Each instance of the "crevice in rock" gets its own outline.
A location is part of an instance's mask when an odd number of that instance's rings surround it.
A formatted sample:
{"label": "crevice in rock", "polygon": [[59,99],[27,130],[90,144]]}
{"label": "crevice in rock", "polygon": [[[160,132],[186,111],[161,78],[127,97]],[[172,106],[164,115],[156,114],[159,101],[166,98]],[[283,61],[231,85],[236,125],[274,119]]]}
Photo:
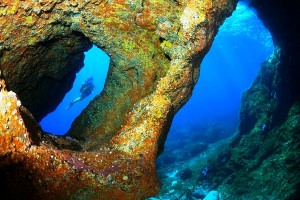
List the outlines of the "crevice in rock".
{"label": "crevice in rock", "polygon": [[95,97],[101,93],[105,83],[108,69],[109,62],[109,58],[106,53],[105,53],[95,46],[85,53],[84,67],[76,74],[76,79],[74,80],[72,88],[65,94],[63,99],[53,112],[50,113],[44,118],[40,121],[44,131],[57,135],[63,135],[69,130],[71,125],[73,121],[85,108]]}

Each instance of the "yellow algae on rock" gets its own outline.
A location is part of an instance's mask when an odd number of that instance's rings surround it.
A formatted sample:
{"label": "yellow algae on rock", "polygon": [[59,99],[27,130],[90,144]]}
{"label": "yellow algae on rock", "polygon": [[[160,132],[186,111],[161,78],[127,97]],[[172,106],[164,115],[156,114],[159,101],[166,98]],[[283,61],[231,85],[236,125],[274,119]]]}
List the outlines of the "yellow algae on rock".
{"label": "yellow algae on rock", "polygon": [[180,19],[182,26],[184,31],[189,32],[194,31],[192,30],[197,27],[194,26],[198,25],[205,20],[205,14],[204,14],[200,11],[199,11],[194,8],[189,7],[187,6],[184,10],[182,15]]}
{"label": "yellow algae on rock", "polygon": [[18,12],[19,3],[20,5],[20,0],[13,0],[11,4],[8,6],[7,13],[5,14],[11,15],[16,14],[17,10]]}

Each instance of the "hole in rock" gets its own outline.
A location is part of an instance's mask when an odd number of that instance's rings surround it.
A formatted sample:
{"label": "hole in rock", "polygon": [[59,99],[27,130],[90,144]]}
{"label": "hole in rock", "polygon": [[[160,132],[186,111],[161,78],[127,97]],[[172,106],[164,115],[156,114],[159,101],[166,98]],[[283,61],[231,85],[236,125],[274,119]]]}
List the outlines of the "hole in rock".
{"label": "hole in rock", "polygon": [[[108,70],[109,64],[109,58],[107,54],[100,49],[95,46],[93,46],[90,50],[85,53],[84,67],[76,74],[76,78],[73,84],[72,88],[65,96],[61,103],[57,106],[56,110],[49,114],[40,121],[40,124],[43,130],[46,132],[57,135],[64,135],[70,128],[72,123],[75,119],[96,95],[100,94],[103,89]],[[92,90],[92,84],[90,83],[84,85],[90,77],[94,78],[92,82],[95,87],[91,93],[87,90]],[[81,99],[80,97],[84,96],[85,90],[87,95],[86,97]],[[75,103],[70,103],[73,101]]]}
{"label": "hole in rock", "polygon": [[[204,196],[193,196],[193,194],[197,195],[197,188],[201,193],[201,185],[199,185],[199,180],[200,176],[210,172],[206,162],[209,158],[214,156],[223,151],[227,143],[225,139],[233,135],[238,125],[239,119],[239,111],[241,103],[241,96],[243,91],[250,87],[258,72],[261,64],[268,58],[274,49],[271,36],[269,32],[258,18],[256,12],[245,4],[240,2],[231,17],[228,18],[220,28],[211,48],[201,64],[201,71],[199,80],[194,89],[192,97],[187,103],[176,115],[174,119],[166,142],[164,152],[157,158],[157,168],[159,176],[163,186],[158,196],[159,199],[180,199],[187,194],[191,194],[193,198],[204,198]],[[191,171],[190,177],[186,178],[186,171]]]}

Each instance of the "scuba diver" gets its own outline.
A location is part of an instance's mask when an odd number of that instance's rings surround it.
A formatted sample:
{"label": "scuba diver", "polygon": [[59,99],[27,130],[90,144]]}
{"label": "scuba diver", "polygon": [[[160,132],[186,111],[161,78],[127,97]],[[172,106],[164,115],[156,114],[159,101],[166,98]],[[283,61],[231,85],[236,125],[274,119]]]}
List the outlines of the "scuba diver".
{"label": "scuba diver", "polygon": [[69,107],[66,108],[67,110],[71,108],[73,104],[80,101],[84,99],[88,96],[94,91],[95,87],[95,85],[93,83],[93,77],[91,77],[87,79],[82,85],[80,89],[81,95],[73,100],[72,102],[71,100]]}

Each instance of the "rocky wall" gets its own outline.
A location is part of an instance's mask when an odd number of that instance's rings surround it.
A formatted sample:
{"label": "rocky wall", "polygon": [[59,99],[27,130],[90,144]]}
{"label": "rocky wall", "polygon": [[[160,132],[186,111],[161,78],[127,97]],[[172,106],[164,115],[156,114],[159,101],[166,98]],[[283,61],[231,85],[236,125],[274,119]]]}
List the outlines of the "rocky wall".
{"label": "rocky wall", "polygon": [[91,42],[82,34],[71,30],[63,21],[67,16],[54,9],[56,5],[61,3],[58,1],[41,2],[30,1],[9,0],[0,2],[0,68],[2,75],[6,82],[7,88],[16,92],[23,103],[32,113],[39,122],[45,115],[54,110],[57,105],[61,102],[66,92],[71,89],[76,73],[83,65],[84,56],[83,52],[88,50],[91,46]]}
{"label": "rocky wall", "polygon": [[300,179],[300,174],[298,168],[300,162],[299,158],[300,152],[300,75],[299,71],[300,61],[299,53],[300,43],[296,29],[300,24],[299,22],[300,18],[298,13],[299,3],[295,1],[287,2],[280,0],[272,1],[268,1],[253,0],[250,5],[257,9],[258,14],[271,33],[274,41],[275,49],[273,53],[261,66],[260,72],[250,88],[242,95],[242,103],[240,113],[240,123],[235,136],[230,143],[228,148],[219,154],[217,158],[210,160],[209,165],[210,172],[205,181],[210,183],[210,187],[218,190],[224,199],[298,199],[300,195],[299,191]]}

